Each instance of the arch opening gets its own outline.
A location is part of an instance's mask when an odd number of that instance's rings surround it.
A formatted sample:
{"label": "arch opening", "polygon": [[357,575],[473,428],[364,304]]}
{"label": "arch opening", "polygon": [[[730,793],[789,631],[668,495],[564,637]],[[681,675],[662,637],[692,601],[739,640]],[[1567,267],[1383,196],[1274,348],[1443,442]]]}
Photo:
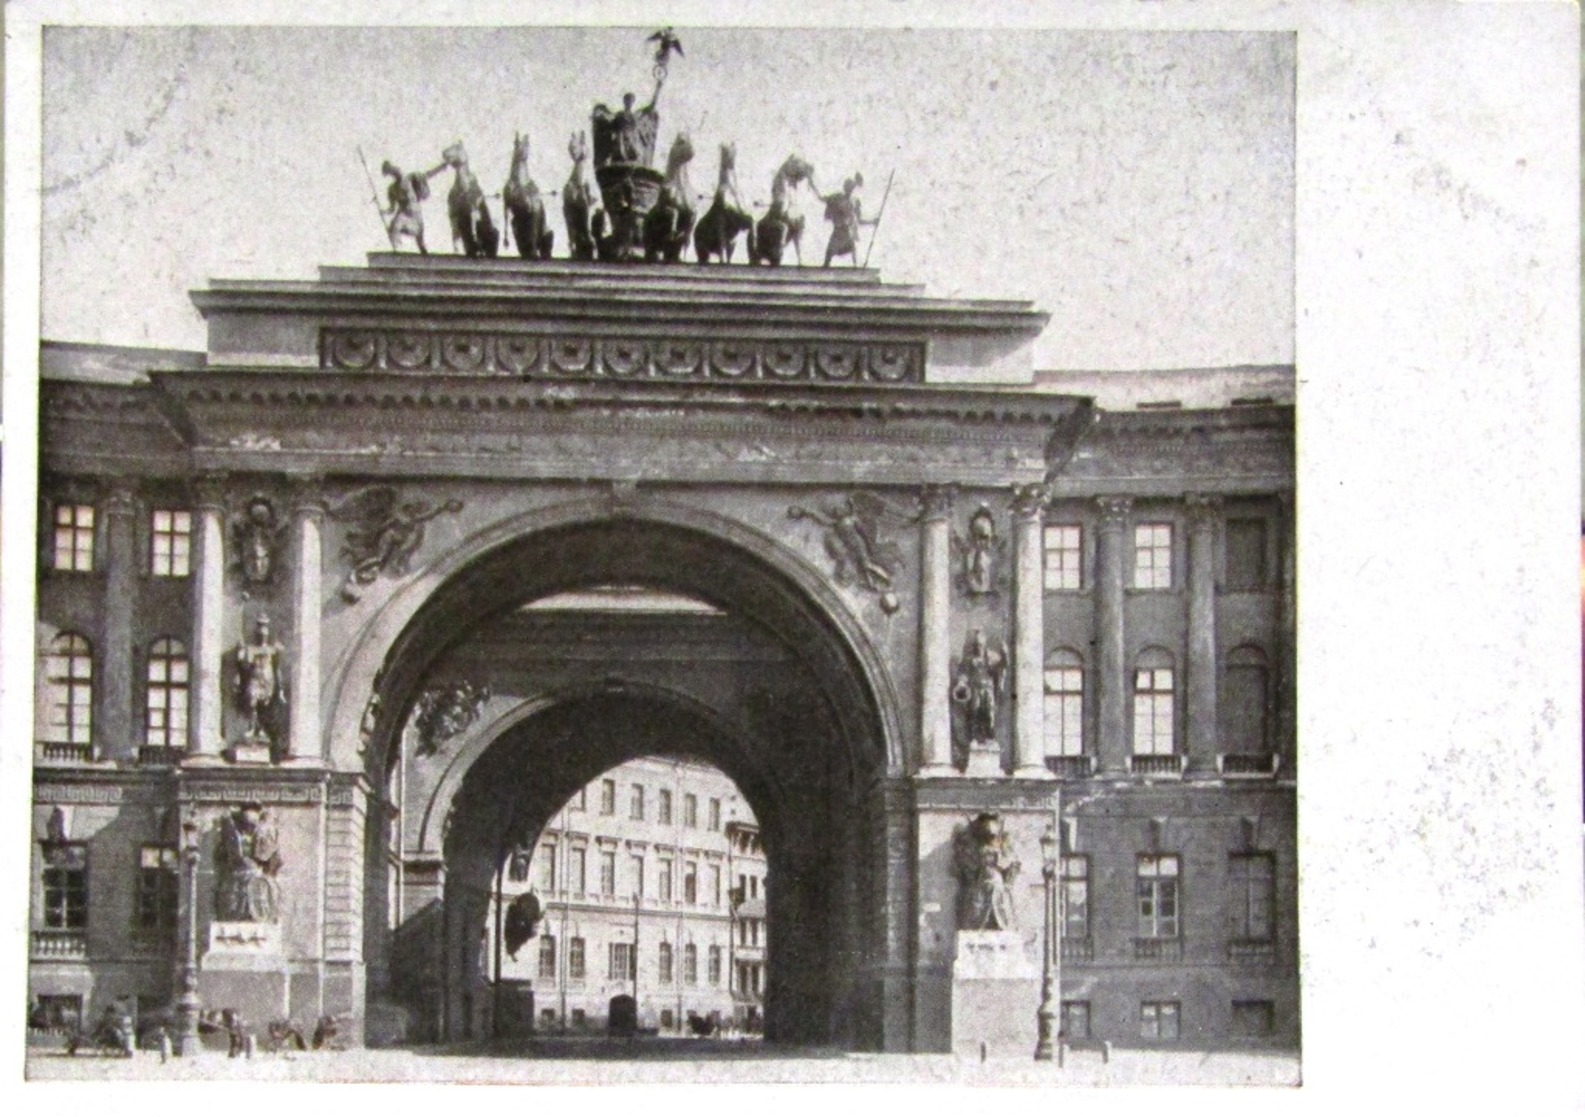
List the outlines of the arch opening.
{"label": "arch opening", "polygon": [[[880,807],[877,789],[894,751],[860,654],[827,611],[781,568],[702,532],[643,521],[606,521],[537,532],[481,555],[434,591],[393,644],[381,671],[380,700],[404,714],[368,751],[372,779],[394,808],[370,828],[366,954],[370,960],[369,1001],[400,1010],[403,1039],[454,1041],[496,1030],[515,1012],[516,1027],[530,1029],[554,1006],[558,1028],[572,1022],[558,1003],[525,1023],[518,1002],[505,1012],[488,980],[493,960],[480,935],[515,849],[533,849],[571,796],[612,769],[658,755],[713,768],[739,793],[765,852],[762,984],[754,1022],[773,1041],[853,1047],[880,1046],[878,988],[872,977],[883,888],[870,850]],[[487,696],[475,726],[443,742],[416,740],[413,713],[433,690],[459,681]],[[605,867],[633,873],[633,857],[660,858],[622,844],[592,850],[584,838],[586,885]],[[638,997],[638,1026],[658,1026],[660,1006]],[[611,586],[646,606],[611,608]],[[610,959],[584,956],[583,965],[607,971]],[[723,940],[722,980],[733,983]],[[674,1029],[686,1018],[687,1003],[672,1016]]]}

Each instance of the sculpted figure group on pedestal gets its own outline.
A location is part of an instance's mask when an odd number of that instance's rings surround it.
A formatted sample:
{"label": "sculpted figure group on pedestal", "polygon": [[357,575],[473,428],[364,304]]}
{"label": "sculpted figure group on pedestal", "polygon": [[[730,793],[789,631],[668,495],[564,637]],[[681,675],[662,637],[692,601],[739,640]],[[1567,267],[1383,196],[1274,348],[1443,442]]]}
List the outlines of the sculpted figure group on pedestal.
{"label": "sculpted figure group on pedestal", "polygon": [[[805,184],[832,227],[823,265],[847,256],[858,267],[862,226],[878,226],[880,218],[865,219],[857,192],[863,185],[862,173],[845,179],[841,191],[822,195],[815,186],[813,166],[796,154],[787,157],[772,176],[770,204],[757,222],[749,214],[735,184],[735,145],[722,144],[718,185],[704,220],[696,225],[696,204],[707,196],[694,194],[686,169],[695,151],[686,131],[675,136],[662,174],[653,168],[660,123],[657,107],[672,57],[684,54],[677,37],[669,27],[652,35],[654,88],[648,102],[637,108],[634,93],[624,93],[619,110],[600,102],[592,107],[588,133],[574,133],[568,149],[574,165],[562,193],[569,259],[678,263],[691,243],[698,262],[731,262],[737,237],[746,235],[749,262],[779,266],[789,245],[800,263],[805,217],[794,208],[795,191]],[[455,176],[447,199],[454,249],[467,257],[494,257],[514,240],[523,259],[550,259],[554,244],[542,193],[530,175],[528,134],[514,131],[509,178],[498,195],[484,195],[460,140],[445,148],[436,167],[408,173],[391,160],[381,164],[387,181],[383,201],[377,188],[373,199],[393,251],[410,241],[425,255],[423,204],[430,195],[429,181],[450,167]],[[600,202],[597,206],[582,174],[590,134]],[[492,197],[502,200],[503,231],[498,231],[488,203]]]}

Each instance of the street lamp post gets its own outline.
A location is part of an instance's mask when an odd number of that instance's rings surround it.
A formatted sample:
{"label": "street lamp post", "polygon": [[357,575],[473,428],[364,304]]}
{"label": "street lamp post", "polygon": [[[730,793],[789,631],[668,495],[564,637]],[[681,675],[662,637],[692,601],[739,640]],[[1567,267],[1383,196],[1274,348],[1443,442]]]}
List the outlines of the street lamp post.
{"label": "street lamp post", "polygon": [[180,991],[177,1003],[179,1034],[179,1055],[196,1057],[200,1048],[199,1028],[200,1002],[198,991],[199,950],[198,945],[198,875],[200,852],[199,829],[196,823],[190,818],[182,823],[181,861],[186,878],[187,924],[185,951],[179,974]]}
{"label": "street lamp post", "polygon": [[1058,840],[1053,822],[1040,837],[1045,908],[1041,998],[1037,1013],[1038,1038],[1034,1056],[1036,1061],[1051,1061],[1054,1057],[1053,1034],[1056,1010],[1054,1000],[1056,993],[1056,880]]}

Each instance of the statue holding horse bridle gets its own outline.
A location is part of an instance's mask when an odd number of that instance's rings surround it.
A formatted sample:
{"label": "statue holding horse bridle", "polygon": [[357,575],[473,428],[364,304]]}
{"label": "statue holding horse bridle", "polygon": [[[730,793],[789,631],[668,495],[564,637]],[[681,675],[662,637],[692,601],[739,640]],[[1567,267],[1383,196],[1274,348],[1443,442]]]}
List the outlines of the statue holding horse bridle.
{"label": "statue holding horse bridle", "polygon": [[528,171],[529,141],[527,134],[514,133],[510,175],[502,191],[503,206],[506,212],[504,238],[507,248],[515,235],[519,254],[524,259],[551,259],[555,233],[548,226],[543,197]]}

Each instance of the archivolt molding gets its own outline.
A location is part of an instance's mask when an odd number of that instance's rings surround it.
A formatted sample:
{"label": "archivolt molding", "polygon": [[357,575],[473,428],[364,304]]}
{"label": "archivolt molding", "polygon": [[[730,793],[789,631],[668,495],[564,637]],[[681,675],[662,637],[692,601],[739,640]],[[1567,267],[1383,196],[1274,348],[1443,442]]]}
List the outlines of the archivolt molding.
{"label": "archivolt molding", "polygon": [[[328,723],[334,765],[346,769],[359,767],[360,728],[372,684],[392,647],[433,594],[475,561],[502,546],[541,531],[619,521],[689,529],[741,550],[787,579],[835,629],[857,662],[879,719],[888,771],[902,770],[905,739],[897,689],[884,660],[859,617],[831,581],[794,550],[792,546],[738,520],[640,492],[619,507],[606,497],[589,497],[530,509],[480,528],[419,571],[380,607],[354,640],[332,674],[333,711]],[[371,742],[371,751],[386,756],[394,722],[381,741]]]}

